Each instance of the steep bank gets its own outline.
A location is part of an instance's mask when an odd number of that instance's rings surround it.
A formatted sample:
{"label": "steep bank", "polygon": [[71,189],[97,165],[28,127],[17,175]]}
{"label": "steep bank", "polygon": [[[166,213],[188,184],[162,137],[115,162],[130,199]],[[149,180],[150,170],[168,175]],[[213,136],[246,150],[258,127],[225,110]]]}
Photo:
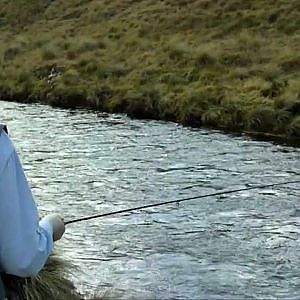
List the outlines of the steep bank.
{"label": "steep bank", "polygon": [[298,0],[272,2],[265,0],[168,0],[161,1],[145,0],[102,1],[90,0],[28,0],[0,1],[0,97],[7,100],[36,101],[67,107],[84,106],[111,112],[124,112],[134,117],[170,120],[193,126],[206,126],[228,130],[260,132],[277,135],[287,138],[300,138],[300,5]]}

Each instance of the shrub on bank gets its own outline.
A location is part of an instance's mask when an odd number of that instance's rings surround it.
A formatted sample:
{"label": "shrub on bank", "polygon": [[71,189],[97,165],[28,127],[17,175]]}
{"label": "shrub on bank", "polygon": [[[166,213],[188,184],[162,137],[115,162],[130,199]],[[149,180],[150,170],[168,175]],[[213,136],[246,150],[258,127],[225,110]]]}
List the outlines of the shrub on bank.
{"label": "shrub on bank", "polygon": [[288,136],[291,138],[300,138],[300,116],[297,117],[292,121],[287,130]]}
{"label": "shrub on bank", "polygon": [[251,113],[249,121],[249,128],[252,130],[260,132],[273,132],[273,130],[276,124],[277,119],[276,118],[276,112],[273,108],[269,107],[258,107]]}

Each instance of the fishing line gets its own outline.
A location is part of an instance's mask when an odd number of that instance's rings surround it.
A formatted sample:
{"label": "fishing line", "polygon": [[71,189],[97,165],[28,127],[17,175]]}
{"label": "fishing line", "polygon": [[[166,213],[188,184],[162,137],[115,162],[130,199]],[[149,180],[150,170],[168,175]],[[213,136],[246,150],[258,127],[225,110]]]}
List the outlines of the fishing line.
{"label": "fishing line", "polygon": [[291,181],[276,183],[265,185],[258,185],[245,188],[243,188],[217,192],[209,194],[201,195],[185,198],[156,203],[147,205],[130,208],[125,209],[106,213],[100,214],[96,214],[82,217],[71,220],[65,222],[65,226],[66,225],[92,219],[115,215],[144,209],[154,207],[156,207],[169,204],[174,204],[174,203],[178,204],[181,202],[209,197],[221,195],[230,194],[238,192],[251,190],[256,189],[260,189],[277,186],[290,184],[295,183],[300,183],[300,180],[296,181]]}

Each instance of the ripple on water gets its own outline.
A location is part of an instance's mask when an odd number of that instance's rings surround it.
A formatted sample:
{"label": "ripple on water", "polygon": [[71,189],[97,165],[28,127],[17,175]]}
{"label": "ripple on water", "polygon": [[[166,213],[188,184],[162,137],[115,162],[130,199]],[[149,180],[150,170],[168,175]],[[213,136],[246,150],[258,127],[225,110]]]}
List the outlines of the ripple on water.
{"label": "ripple on water", "polygon": [[[58,242],[56,247],[61,256],[75,264],[79,269],[74,271],[73,278],[81,290],[88,292],[101,291],[122,299],[299,299],[300,292],[299,193],[299,184],[241,192],[230,195],[209,198],[163,207],[70,225],[62,241]],[[300,149],[251,140],[242,136],[225,135],[215,131],[184,128],[176,124],[164,122],[132,120],[123,115],[113,115],[90,112],[86,110],[71,111],[51,108],[40,105],[29,105],[0,102],[0,115],[2,122],[7,122],[12,137],[20,154],[41,212],[45,213],[55,211],[64,215],[67,220],[76,217],[187,197],[259,184],[300,179]]]}

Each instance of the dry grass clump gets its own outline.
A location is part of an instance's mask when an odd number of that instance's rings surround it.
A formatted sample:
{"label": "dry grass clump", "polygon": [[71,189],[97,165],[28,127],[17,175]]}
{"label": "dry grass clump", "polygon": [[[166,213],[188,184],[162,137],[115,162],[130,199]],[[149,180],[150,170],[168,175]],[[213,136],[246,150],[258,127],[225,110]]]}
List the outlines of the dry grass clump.
{"label": "dry grass clump", "polygon": [[[73,283],[68,278],[68,273],[72,267],[68,264],[55,256],[49,257],[49,259],[45,267],[36,277],[24,279],[8,275],[3,276],[3,280],[9,292],[8,299],[31,300],[57,300],[61,299],[66,300],[80,300],[87,299],[77,291]],[[104,297],[96,297],[88,300],[104,300]]]}
{"label": "dry grass clump", "polygon": [[26,285],[24,285],[24,299],[28,300],[57,299],[67,299],[73,300],[80,299],[81,297],[76,290],[73,284],[70,280],[65,277],[64,269],[66,269],[66,264],[59,260],[54,258],[50,258],[48,263],[44,270],[36,277],[28,281]]}

